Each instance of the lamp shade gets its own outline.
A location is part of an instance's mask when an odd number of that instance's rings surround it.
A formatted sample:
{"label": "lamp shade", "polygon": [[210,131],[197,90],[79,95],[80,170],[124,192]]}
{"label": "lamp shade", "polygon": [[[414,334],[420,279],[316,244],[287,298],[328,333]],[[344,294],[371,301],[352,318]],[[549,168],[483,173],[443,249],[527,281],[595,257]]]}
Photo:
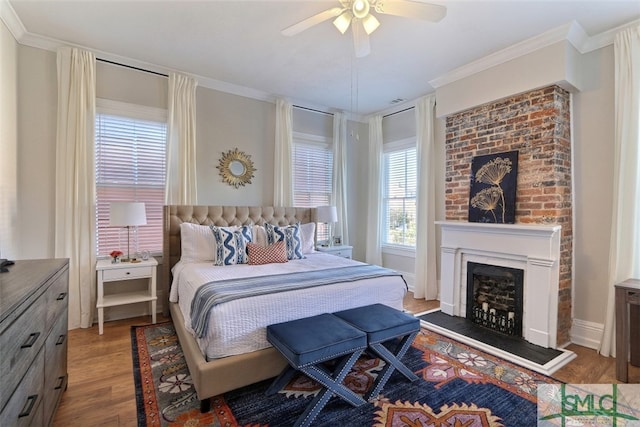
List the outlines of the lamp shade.
{"label": "lamp shade", "polygon": [[334,223],[338,221],[337,214],[337,210],[335,206],[319,206],[316,211],[317,215],[317,221],[321,223]]}
{"label": "lamp shade", "polygon": [[109,223],[110,226],[129,226],[146,225],[147,223],[145,208],[145,204],[140,202],[110,202]]}

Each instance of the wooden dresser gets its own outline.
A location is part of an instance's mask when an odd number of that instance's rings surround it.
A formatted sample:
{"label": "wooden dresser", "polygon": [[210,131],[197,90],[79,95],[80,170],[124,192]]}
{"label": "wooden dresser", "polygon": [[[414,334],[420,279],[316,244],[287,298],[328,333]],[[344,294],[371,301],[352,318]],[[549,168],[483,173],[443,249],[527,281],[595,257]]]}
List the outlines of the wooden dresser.
{"label": "wooden dresser", "polygon": [[52,423],[54,414],[67,382],[68,259],[48,259],[44,260],[20,260],[10,267],[8,273],[0,273],[0,376],[2,383],[0,390],[0,426],[46,426]]}

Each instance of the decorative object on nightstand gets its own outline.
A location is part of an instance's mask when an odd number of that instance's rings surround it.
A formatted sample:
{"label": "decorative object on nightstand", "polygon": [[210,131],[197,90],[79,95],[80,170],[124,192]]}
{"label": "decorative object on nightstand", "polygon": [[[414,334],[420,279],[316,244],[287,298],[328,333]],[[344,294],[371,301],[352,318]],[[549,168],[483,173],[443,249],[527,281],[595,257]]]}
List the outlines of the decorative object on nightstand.
{"label": "decorative object on nightstand", "polygon": [[315,249],[320,252],[325,253],[345,258],[352,259],[352,252],[353,246],[344,245],[340,246],[335,245],[330,247],[322,247],[320,246]]}
{"label": "decorative object on nightstand", "polygon": [[127,228],[127,257],[121,261],[126,262],[130,262],[130,230],[132,226],[146,225],[147,223],[145,207],[145,203],[135,202],[110,202],[109,223],[110,226],[118,226]]}
{"label": "decorative object on nightstand", "polygon": [[112,257],[112,263],[119,263],[123,254],[121,251],[117,250],[113,250],[110,254],[111,259]]}
{"label": "decorative object on nightstand", "polygon": [[[98,261],[96,265],[97,277],[97,304],[99,323],[99,334],[103,335],[104,312],[104,308],[114,306],[143,302],[150,302],[150,306],[152,318],[152,322],[156,324],[156,272],[158,264],[154,257],[149,257],[149,259],[135,263],[112,263],[110,259],[103,259]],[[148,278],[148,285],[147,290],[117,293],[112,293],[105,296],[104,287],[105,283],[141,279]]]}
{"label": "decorative object on nightstand", "polygon": [[318,206],[316,209],[316,214],[317,222],[326,224],[328,228],[328,238],[326,246],[333,246],[332,228],[332,224],[338,221],[337,214],[337,208],[334,206]]}

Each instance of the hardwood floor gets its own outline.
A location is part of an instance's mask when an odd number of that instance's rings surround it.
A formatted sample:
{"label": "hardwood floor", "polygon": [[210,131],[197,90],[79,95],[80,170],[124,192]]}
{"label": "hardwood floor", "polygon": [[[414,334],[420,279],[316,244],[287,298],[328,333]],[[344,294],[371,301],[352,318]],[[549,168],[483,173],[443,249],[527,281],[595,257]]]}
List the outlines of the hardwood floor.
{"label": "hardwood floor", "polygon": [[[98,325],[88,329],[76,329],[69,332],[68,362],[69,382],[54,420],[54,426],[137,426],[137,421],[131,352],[130,326],[146,324],[151,320],[149,316],[104,323],[104,335],[98,335]],[[567,348],[576,353],[578,358],[554,374],[554,378],[567,383],[615,383],[615,359],[602,357],[596,351],[575,345],[571,345]],[[412,294],[408,294],[404,301],[405,309],[415,313],[439,307],[438,301],[415,300]],[[630,382],[640,383],[640,368],[630,367],[629,376]],[[158,322],[169,320],[159,315]]]}

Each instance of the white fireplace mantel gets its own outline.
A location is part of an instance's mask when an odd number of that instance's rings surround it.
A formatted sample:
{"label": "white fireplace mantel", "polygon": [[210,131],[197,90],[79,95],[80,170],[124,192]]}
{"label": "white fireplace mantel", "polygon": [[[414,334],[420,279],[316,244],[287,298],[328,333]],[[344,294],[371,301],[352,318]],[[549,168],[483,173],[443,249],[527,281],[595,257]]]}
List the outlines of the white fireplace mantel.
{"label": "white fireplace mantel", "polygon": [[436,221],[442,230],[440,307],[443,313],[464,317],[466,313],[466,262],[473,262],[520,269],[524,270],[523,291],[523,338],[531,343],[544,347],[557,348],[557,328],[560,250],[560,225],[502,224],[475,223],[455,221]]}

